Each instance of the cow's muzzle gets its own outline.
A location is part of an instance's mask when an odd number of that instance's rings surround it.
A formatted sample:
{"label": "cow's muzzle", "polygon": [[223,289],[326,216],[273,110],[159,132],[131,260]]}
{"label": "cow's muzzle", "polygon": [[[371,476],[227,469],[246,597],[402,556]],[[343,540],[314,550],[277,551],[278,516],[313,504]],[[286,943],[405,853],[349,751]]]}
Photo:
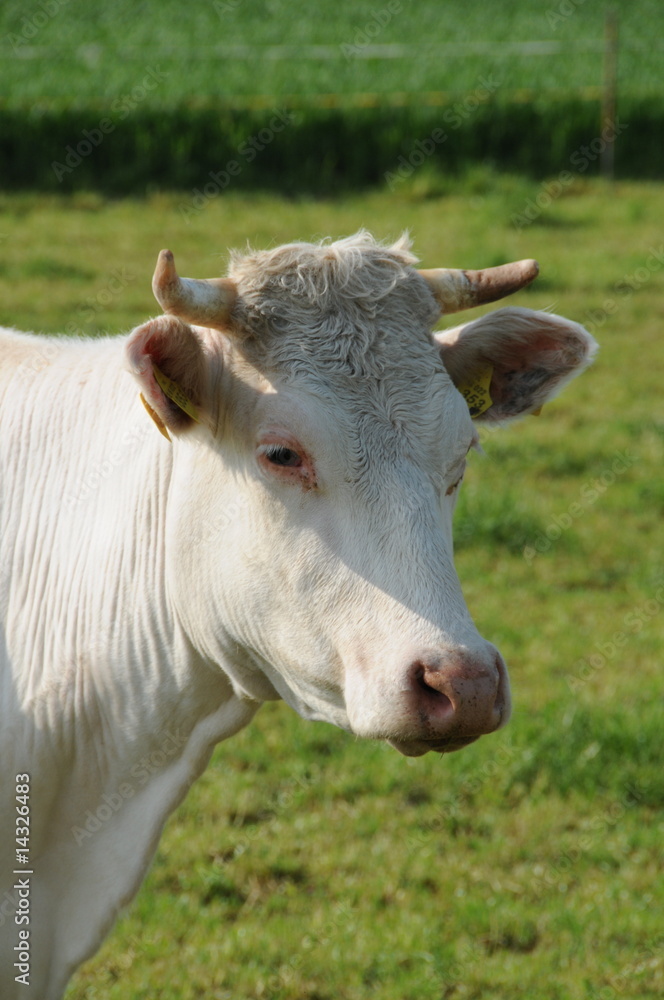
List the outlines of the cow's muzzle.
{"label": "cow's muzzle", "polygon": [[464,648],[442,652],[430,651],[417,657],[407,670],[406,710],[410,724],[403,728],[410,734],[405,738],[390,739],[391,745],[407,756],[418,756],[431,750],[443,753],[461,749],[485,734],[493,732],[506,722],[510,713],[509,684],[506,667],[498,651],[488,643],[478,651]]}

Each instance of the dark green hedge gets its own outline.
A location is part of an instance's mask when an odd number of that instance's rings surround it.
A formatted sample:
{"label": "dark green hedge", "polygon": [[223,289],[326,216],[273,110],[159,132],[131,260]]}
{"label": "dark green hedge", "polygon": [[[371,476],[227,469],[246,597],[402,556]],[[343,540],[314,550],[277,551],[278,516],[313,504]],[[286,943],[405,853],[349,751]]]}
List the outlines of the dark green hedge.
{"label": "dark green hedge", "polygon": [[[322,194],[386,183],[428,162],[449,175],[478,162],[540,178],[564,170],[597,174],[602,130],[599,107],[591,102],[571,101],[556,103],[484,104],[477,108],[431,107],[317,109],[249,111],[180,106],[164,108],[143,106],[123,114],[102,107],[53,110],[0,108],[0,183],[5,190],[25,189],[60,192],[95,189],[111,195],[136,194],[162,189],[202,190],[206,184],[222,189],[264,189],[285,192]],[[627,105],[618,117],[623,130],[616,143],[615,157],[617,177],[661,178],[663,161],[664,107],[654,100]]]}

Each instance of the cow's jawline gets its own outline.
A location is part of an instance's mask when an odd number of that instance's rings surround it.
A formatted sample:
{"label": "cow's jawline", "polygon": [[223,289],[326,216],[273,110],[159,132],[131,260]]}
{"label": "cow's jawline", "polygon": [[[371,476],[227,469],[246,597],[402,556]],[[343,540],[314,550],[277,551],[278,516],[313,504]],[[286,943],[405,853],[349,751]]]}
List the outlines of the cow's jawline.
{"label": "cow's jawline", "polygon": [[459,737],[448,740],[425,739],[417,740],[388,740],[389,745],[405,756],[421,756],[432,750],[441,754],[454,752],[462,749],[479,739],[480,735],[467,737]]}

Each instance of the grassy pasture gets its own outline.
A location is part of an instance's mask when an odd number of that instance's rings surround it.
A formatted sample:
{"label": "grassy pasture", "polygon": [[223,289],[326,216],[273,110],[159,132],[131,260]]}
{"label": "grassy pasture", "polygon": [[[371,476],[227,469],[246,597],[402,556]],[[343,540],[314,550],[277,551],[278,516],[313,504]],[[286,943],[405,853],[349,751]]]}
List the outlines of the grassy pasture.
{"label": "grassy pasture", "polygon": [[[381,183],[399,158],[417,156],[422,143],[429,146],[429,159],[448,177],[477,162],[536,177],[568,168],[572,154],[605,134],[612,112],[601,111],[605,4],[570,0],[508,0],[492,6],[490,18],[483,0],[439,4],[436,0],[342,0],[324,5],[324,14],[303,0],[215,0],[183,6],[176,0],[120,0],[116,3],[6,0],[0,9],[0,173],[5,189],[68,193],[95,189],[117,196],[201,187],[236,159],[242,168],[232,187],[328,196]],[[621,133],[615,147],[616,177],[661,178],[663,5],[655,0],[614,0],[620,27],[617,118]],[[287,108],[290,122],[270,135],[270,121]],[[269,140],[243,158],[245,142],[261,134]],[[597,157],[583,168],[598,173]],[[402,45],[396,58],[384,46]],[[437,145],[426,142],[437,131]]]}
{"label": "grassy pasture", "polygon": [[457,564],[468,603],[482,633],[499,646],[510,665],[516,710],[508,729],[452,756],[406,760],[384,745],[363,743],[328,726],[303,722],[283,705],[266,706],[249,728],[217,749],[212,765],[168,824],[147,881],[101,951],[75,978],[66,1000],[255,1000],[486,1000],[654,1000],[664,993],[661,862],[664,726],[661,692],[664,564],[661,540],[664,449],[662,318],[664,189],[657,185],[576,181],[529,225],[518,229],[512,221],[544,189],[520,179],[475,172],[455,191],[420,173],[395,191],[335,201],[294,201],[240,194],[211,200],[193,222],[184,221],[181,194],[112,202],[93,194],[72,197],[0,196],[0,322],[45,331],[124,331],[156,311],[149,284],[158,249],[170,245],[182,273],[203,276],[221,272],[225,247],[344,235],[363,225],[386,239],[409,227],[424,265],[480,266],[529,255],[539,258],[543,276],[514,303],[555,310],[588,325],[602,345],[597,363],[537,418],[482,437],[485,455],[473,455],[456,514]]}

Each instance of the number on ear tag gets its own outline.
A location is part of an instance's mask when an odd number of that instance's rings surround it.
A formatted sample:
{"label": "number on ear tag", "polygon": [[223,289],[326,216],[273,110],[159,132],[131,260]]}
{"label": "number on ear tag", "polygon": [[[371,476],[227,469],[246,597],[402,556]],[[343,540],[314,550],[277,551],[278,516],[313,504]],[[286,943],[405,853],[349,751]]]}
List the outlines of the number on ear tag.
{"label": "number on ear tag", "polygon": [[456,386],[466,400],[472,418],[476,418],[487,410],[492,405],[492,401],[489,390],[493,371],[491,365],[477,374],[471,382]]}

